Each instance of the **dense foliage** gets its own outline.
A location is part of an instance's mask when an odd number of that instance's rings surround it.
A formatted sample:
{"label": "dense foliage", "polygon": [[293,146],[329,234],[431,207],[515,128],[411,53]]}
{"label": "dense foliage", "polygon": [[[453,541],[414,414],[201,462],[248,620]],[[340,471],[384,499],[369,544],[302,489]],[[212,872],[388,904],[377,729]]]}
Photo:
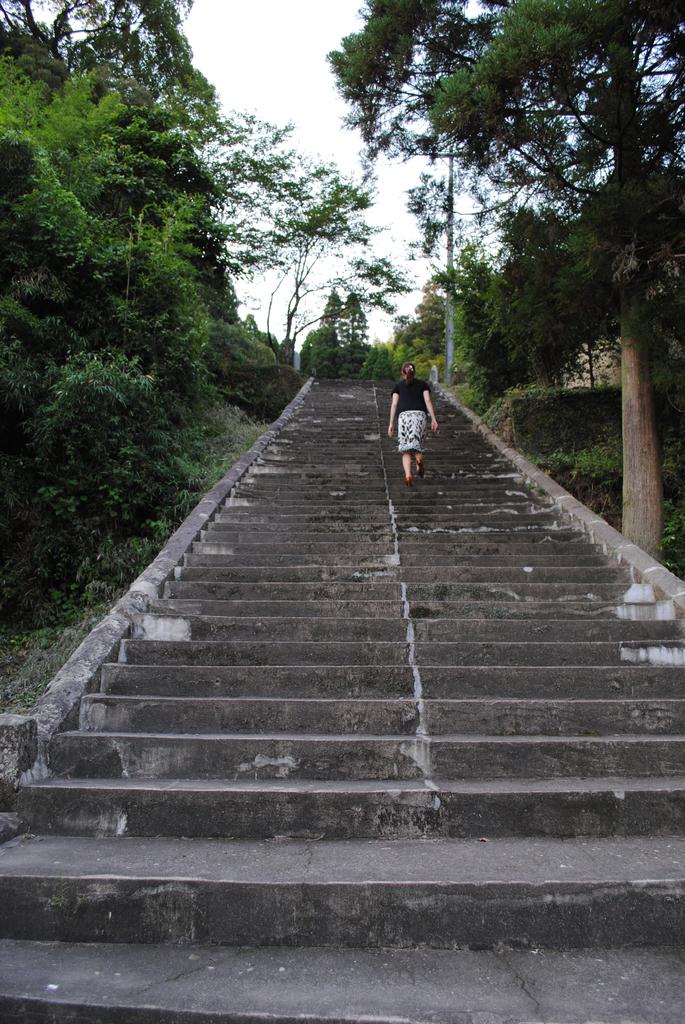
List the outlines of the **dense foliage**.
{"label": "dense foliage", "polygon": [[416,308],[414,317],[406,316],[397,319],[391,341],[387,344],[375,345],[370,349],[359,374],[365,379],[378,379],[399,378],[402,364],[410,359],[414,362],[418,378],[427,379],[434,365],[441,374],[444,366],[445,301],[432,284],[424,288],[423,298]]}
{"label": "dense foliage", "polygon": [[52,596],[59,603],[68,592],[74,600],[103,561],[113,573],[125,540],[161,532],[182,513],[209,434],[207,410],[219,397],[213,363],[221,363],[221,351],[236,351],[239,334],[245,361],[269,350],[238,323],[237,304],[223,258],[223,229],[213,211],[218,189],[213,172],[168,110],[155,104],[131,105],[116,91],[104,89],[96,75],[71,76],[55,91],[22,75],[13,60],[0,61],[0,404],[0,528],[4,607],[29,619]]}
{"label": "dense foliage", "polygon": [[318,327],[307,335],[300,352],[300,368],[302,373],[312,373],[325,378],[358,378],[369,348],[367,319],[359,295],[352,291],[343,303],[337,291],[333,290],[329,295]]}

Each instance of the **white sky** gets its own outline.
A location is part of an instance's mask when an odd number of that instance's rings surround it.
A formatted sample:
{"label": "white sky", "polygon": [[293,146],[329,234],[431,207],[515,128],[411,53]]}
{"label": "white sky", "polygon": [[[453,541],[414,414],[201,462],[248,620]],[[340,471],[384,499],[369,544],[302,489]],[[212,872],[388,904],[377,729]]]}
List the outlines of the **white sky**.
{"label": "white sky", "polygon": [[[294,144],[304,152],[335,161],[344,173],[360,177],[360,136],[341,126],[347,108],[338,93],[325,56],[330,50],[338,48],[343,37],[361,26],[357,14],[363,0],[196,0],[185,26],[197,66],[217,89],[225,110],[245,110],[279,126],[291,121],[295,125]],[[420,289],[431,274],[428,262],[406,262],[409,241],[418,238],[415,220],[406,210],[406,189],[417,183],[426,162],[417,160],[404,164],[380,160],[377,167],[377,203],[368,219],[378,226],[389,227],[376,239],[375,250],[406,266],[411,279],[416,282],[416,291],[398,300],[398,312],[411,314],[421,297]],[[243,314],[253,312],[261,328],[266,326],[266,300],[271,289],[268,282],[254,282],[250,287],[240,282],[238,288]],[[390,339],[392,318],[373,312],[370,317],[371,338]],[[279,322],[275,322],[276,333],[281,334]]]}

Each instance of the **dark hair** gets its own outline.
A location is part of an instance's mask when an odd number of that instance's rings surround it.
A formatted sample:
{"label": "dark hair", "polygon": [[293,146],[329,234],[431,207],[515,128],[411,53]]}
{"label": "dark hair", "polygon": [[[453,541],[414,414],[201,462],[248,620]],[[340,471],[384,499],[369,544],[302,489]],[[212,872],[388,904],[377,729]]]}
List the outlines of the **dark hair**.
{"label": "dark hair", "polygon": [[413,375],[415,372],[415,368],[413,362],[409,361],[402,364],[401,371],[403,374],[406,370],[410,370]]}

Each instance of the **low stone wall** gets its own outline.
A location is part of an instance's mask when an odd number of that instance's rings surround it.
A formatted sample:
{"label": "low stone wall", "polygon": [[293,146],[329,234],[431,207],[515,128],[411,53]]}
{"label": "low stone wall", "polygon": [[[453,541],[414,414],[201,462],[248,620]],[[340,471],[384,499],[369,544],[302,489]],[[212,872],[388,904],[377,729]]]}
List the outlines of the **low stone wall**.
{"label": "low stone wall", "polygon": [[629,541],[620,533],[579,501],[516,450],[509,446],[490,430],[479,416],[462,403],[454,394],[440,385],[436,385],[439,394],[467,417],[481,434],[514,465],[530,485],[545,493],[584,530],[593,543],[601,546],[605,553],[631,569],[635,585],[626,597],[626,604],[635,608],[635,615],[627,613],[627,617],[666,618],[685,617],[685,583],[637,545]]}
{"label": "low stone wall", "polygon": [[31,715],[0,714],[0,810],[10,810],[15,806],[17,789],[22,782],[44,777],[48,770],[47,756],[49,741],[54,733],[77,727],[80,698],[98,688],[101,665],[117,656],[119,642],[129,635],[134,618],[147,610],[150,601],[161,596],[165,582],[170,578],[192,544],[233,488],[291,419],[305,399],[312,383],[310,378],[281,415],[198,504],[171,537],[155,559],[138,577],[105,618],[98,623],[51,681],[46,692]]}

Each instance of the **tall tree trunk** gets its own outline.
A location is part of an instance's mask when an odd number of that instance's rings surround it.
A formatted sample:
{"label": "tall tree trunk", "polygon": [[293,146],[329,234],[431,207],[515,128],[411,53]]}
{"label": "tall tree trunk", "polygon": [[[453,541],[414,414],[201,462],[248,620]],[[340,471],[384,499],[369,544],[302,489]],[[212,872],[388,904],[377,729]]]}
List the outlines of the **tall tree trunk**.
{"label": "tall tree trunk", "polygon": [[295,348],[293,339],[287,336],[283,341],[281,348],[281,358],[284,365],[292,365],[294,361],[294,350]]}
{"label": "tall tree trunk", "polygon": [[663,484],[652,387],[647,346],[640,338],[639,322],[634,304],[625,294],[621,299],[621,357],[623,454],[623,532],[626,537],[652,555],[657,556],[660,548],[663,526]]}

